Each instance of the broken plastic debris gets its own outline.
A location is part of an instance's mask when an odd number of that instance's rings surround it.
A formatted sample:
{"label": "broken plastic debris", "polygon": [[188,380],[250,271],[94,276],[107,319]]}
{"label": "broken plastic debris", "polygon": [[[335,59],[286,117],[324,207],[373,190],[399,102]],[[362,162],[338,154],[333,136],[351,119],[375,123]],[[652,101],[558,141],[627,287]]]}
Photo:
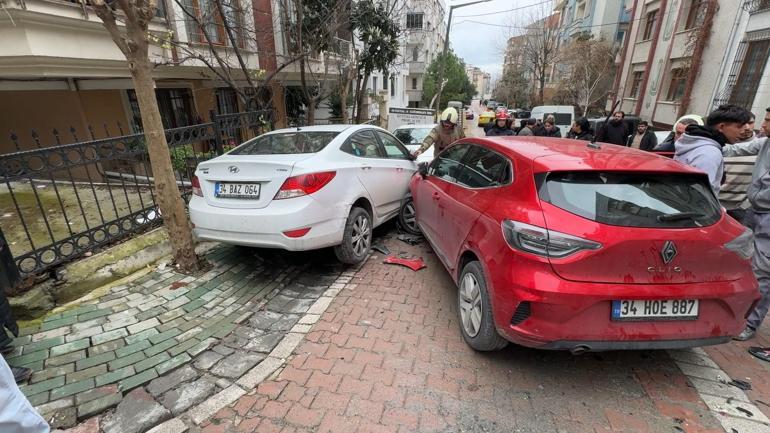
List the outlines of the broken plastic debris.
{"label": "broken plastic debris", "polygon": [[419,236],[415,236],[403,234],[397,236],[397,239],[410,245],[416,245],[420,243],[421,242],[421,238]]}
{"label": "broken plastic debris", "polygon": [[752,388],[751,383],[750,383],[746,381],[734,379],[729,382],[728,381],[728,385],[731,385],[745,391],[753,389]]}
{"label": "broken plastic debris", "polygon": [[385,245],[381,244],[375,244],[370,247],[374,250],[386,255],[390,255],[390,251]]}
{"label": "broken plastic debris", "polygon": [[424,261],[420,258],[408,259],[391,256],[385,257],[384,263],[389,264],[394,264],[403,266],[408,267],[414,271],[418,271],[426,267]]}
{"label": "broken plastic debris", "polygon": [[770,362],[770,347],[758,347],[754,346],[749,348],[748,351],[750,354],[764,361]]}

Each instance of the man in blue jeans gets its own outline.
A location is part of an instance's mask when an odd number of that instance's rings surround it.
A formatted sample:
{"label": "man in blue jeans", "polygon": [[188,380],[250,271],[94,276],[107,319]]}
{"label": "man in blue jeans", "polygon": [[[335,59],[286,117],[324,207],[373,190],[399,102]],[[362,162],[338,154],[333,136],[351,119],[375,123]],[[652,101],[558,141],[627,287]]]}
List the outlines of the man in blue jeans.
{"label": "man in blue jeans", "polygon": [[[747,194],[751,207],[744,223],[754,231],[754,254],[752,263],[754,272],[759,284],[761,298],[748,317],[745,329],[735,339],[741,341],[749,340],[755,336],[757,330],[763,321],[770,307],[770,148],[767,137],[756,139],[750,142],[724,146],[722,150],[723,156],[729,157],[758,155],[753,171],[751,183],[748,188]],[[770,108],[767,108],[761,127],[766,135],[770,134]]]}

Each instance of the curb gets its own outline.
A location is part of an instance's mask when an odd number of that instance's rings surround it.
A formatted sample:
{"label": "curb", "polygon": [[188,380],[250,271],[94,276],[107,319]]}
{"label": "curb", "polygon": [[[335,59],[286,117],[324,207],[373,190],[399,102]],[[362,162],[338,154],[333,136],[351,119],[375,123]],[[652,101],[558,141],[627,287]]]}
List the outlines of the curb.
{"label": "curb", "polygon": [[349,284],[358,269],[353,269],[342,273],[328,289],[311,306],[298,322],[281,340],[263,361],[235,381],[232,385],[174,418],[152,428],[146,433],[183,433],[193,426],[198,426],[222,409],[233,403],[270,377],[278,374],[283,369],[287,360],[321,316],[328,308],[333,300],[343,288],[354,288],[355,284]]}

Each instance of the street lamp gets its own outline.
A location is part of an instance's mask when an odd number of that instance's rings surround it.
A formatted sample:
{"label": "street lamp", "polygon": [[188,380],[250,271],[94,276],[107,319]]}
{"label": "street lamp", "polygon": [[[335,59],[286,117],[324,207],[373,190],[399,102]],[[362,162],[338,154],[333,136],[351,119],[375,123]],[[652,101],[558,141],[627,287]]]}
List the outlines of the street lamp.
{"label": "street lamp", "polygon": [[444,85],[444,77],[446,65],[450,30],[452,19],[454,9],[491,1],[493,0],[480,0],[457,5],[450,5],[449,14],[442,56],[443,60],[439,69],[439,74],[437,82],[439,88],[435,100],[435,104],[440,104],[440,100]]}

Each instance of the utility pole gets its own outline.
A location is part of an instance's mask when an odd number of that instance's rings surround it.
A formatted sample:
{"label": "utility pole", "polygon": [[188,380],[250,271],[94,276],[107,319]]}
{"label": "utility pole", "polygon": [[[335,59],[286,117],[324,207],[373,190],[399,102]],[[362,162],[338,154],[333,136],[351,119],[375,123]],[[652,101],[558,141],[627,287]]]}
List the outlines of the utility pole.
{"label": "utility pole", "polygon": [[[441,64],[439,70],[439,74],[437,82],[438,90],[435,98],[434,99],[436,105],[440,104],[441,95],[445,84],[444,79],[449,43],[449,36],[453,13],[454,9],[472,5],[492,1],[490,0],[480,0],[472,2],[456,5],[450,5],[449,17],[446,31]],[[433,108],[433,102],[430,107]]]}

